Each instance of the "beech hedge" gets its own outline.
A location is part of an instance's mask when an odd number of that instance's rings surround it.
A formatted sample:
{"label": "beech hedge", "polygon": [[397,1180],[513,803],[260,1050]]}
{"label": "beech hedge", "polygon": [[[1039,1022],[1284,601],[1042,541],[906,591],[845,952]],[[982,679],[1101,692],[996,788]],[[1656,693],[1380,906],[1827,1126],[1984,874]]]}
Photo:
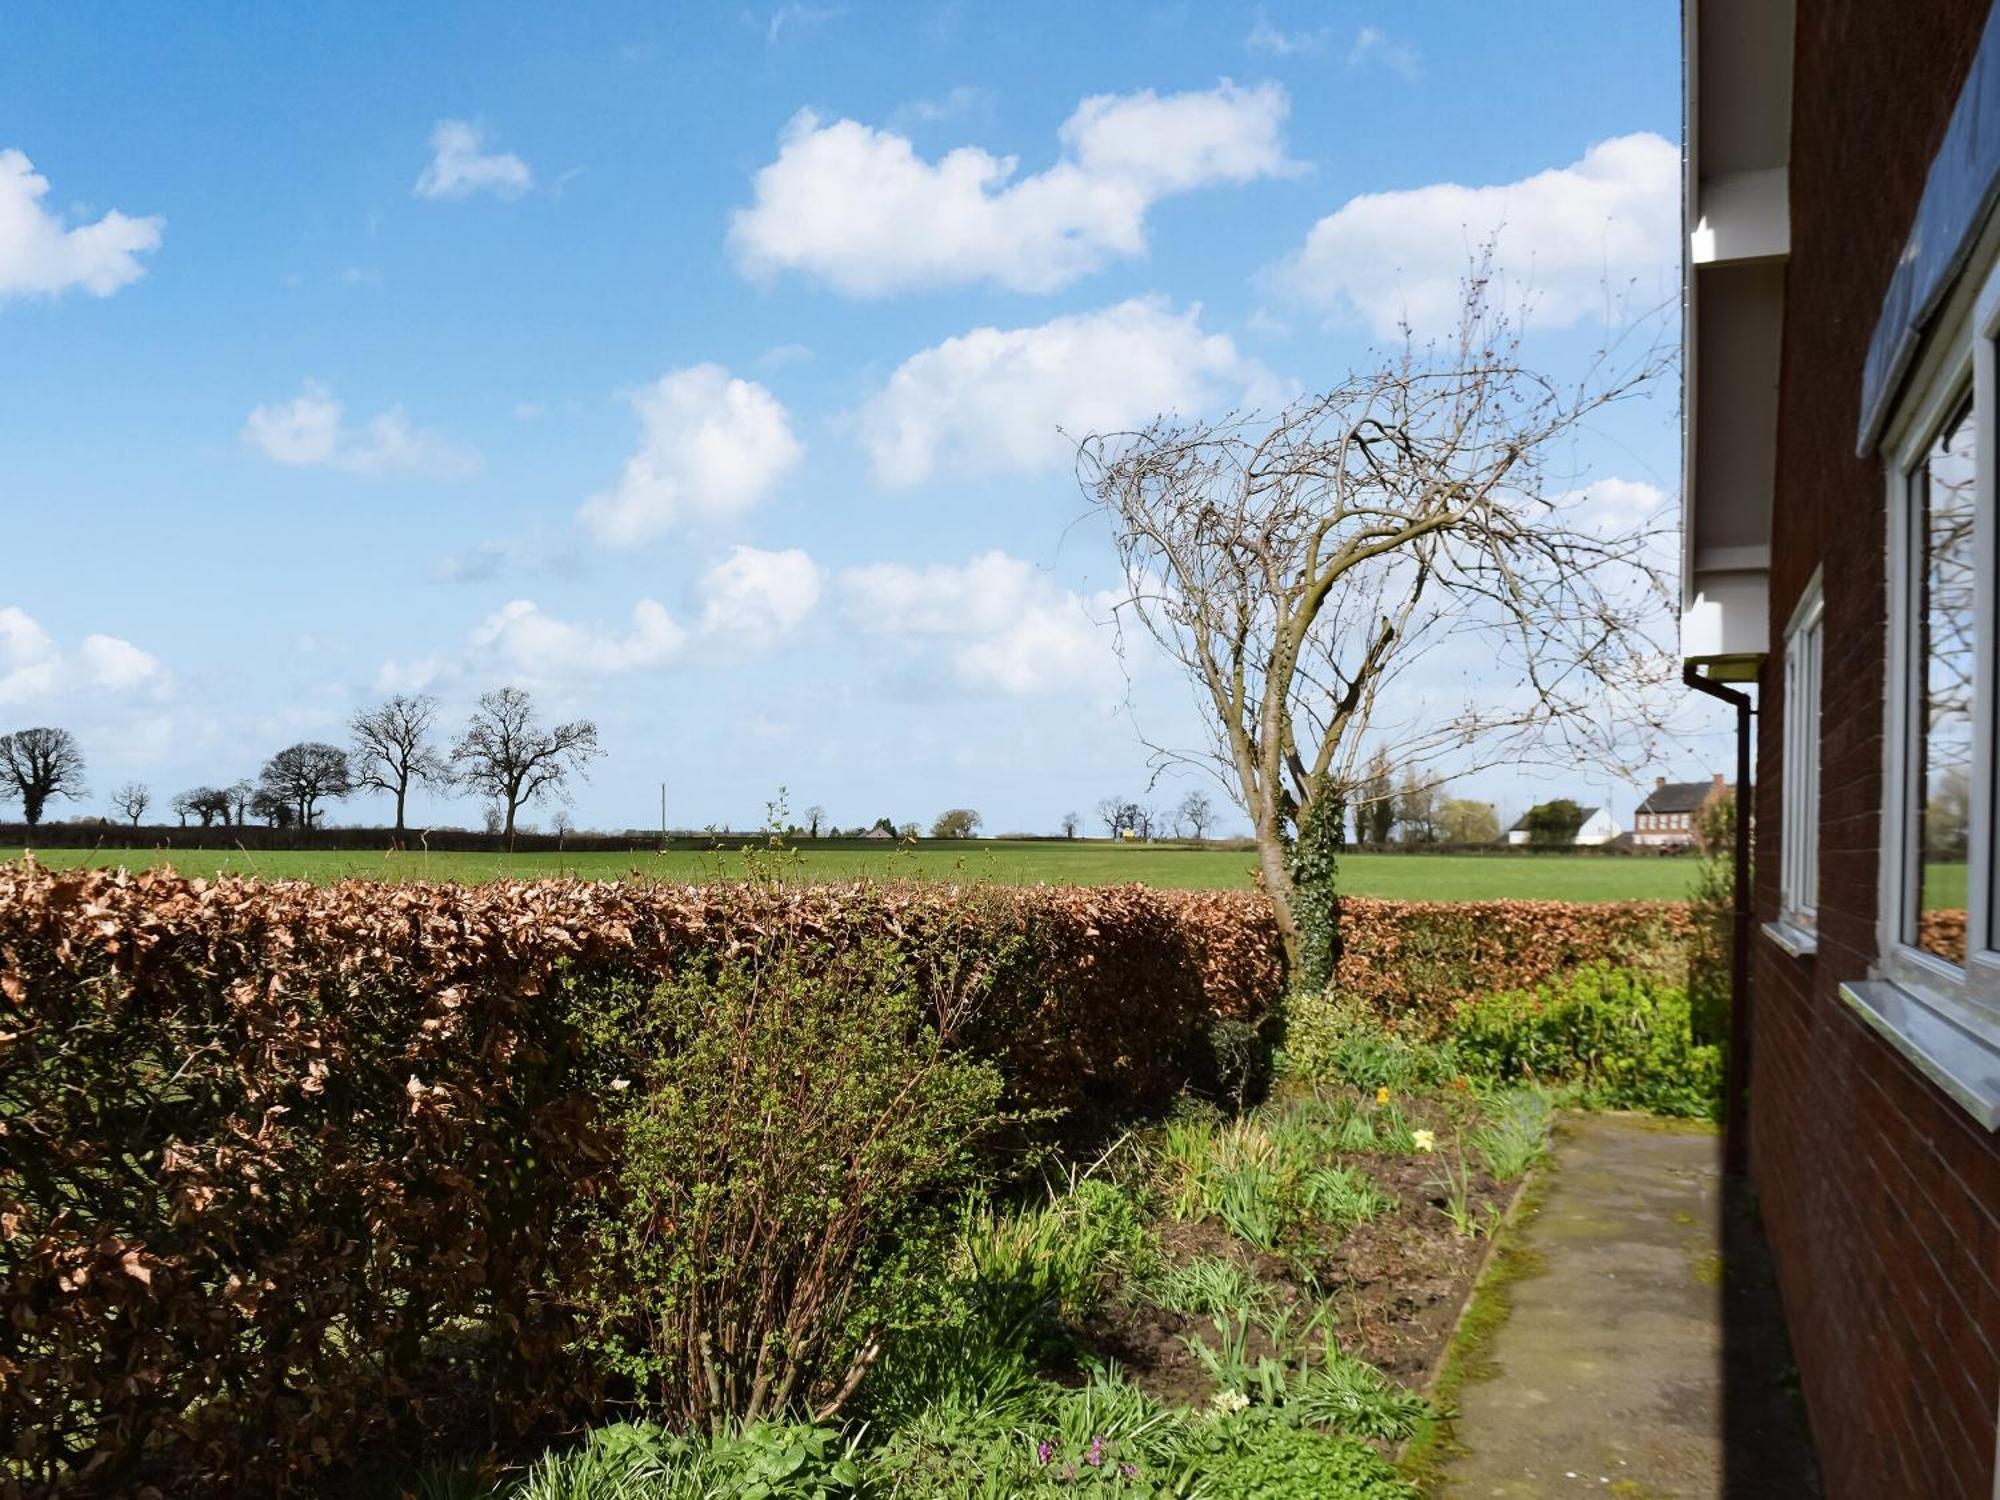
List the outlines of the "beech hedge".
{"label": "beech hedge", "polygon": [[1340,955],[1333,991],[1402,1029],[1429,1036],[1449,1028],[1462,1002],[1480,995],[1533,988],[1600,964],[1685,983],[1691,942],[1700,918],[1690,904],[1670,902],[1577,903],[1537,901],[1421,902],[1342,898]]}
{"label": "beech hedge", "polygon": [[978,1011],[953,1034],[999,1069],[1009,1109],[1049,1116],[1139,1109],[1181,1089],[1204,1030],[1218,1014],[1253,1020],[1275,1000],[1283,974],[1269,908],[1253,895],[1142,890],[738,885],[676,889],[605,883],[317,886],[98,871],[54,873],[22,861],[0,871],[0,1494],[126,1493],[150,1480],[208,1493],[277,1491],[380,1442],[482,1422],[517,1429],[590,1406],[599,1377],[575,1352],[574,1298],[551,1294],[585,1265],[574,1208],[615,1170],[598,1101],[578,1085],[565,991],[656,983],[701,954],[724,958],[789,934],[806,950],[888,940],[909,954],[918,985],[956,1005],[977,991]]}

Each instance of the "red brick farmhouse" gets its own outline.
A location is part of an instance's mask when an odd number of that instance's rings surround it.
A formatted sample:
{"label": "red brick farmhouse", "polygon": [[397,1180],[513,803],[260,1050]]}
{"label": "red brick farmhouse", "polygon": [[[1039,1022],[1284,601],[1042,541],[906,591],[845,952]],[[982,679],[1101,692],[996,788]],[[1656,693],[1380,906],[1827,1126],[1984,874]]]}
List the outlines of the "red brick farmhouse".
{"label": "red brick farmhouse", "polygon": [[1736,1136],[1768,1232],[1810,1422],[1832,1496],[1993,1497],[2000,1386],[2000,798],[1996,481],[2000,467],[2000,19],[1980,0],[1687,0],[1685,657],[1711,684],[1755,686],[1755,888],[1748,982],[1739,987],[1748,1099]]}

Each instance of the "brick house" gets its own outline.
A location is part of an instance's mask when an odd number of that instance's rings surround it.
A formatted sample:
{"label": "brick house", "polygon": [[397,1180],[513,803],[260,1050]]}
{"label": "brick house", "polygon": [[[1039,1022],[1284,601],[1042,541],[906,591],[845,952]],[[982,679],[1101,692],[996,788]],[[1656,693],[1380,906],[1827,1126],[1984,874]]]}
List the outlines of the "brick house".
{"label": "brick house", "polygon": [[1697,843],[1711,808],[1732,798],[1735,792],[1722,773],[1716,773],[1710,781],[1673,783],[1657,777],[1654,789],[1635,809],[1631,842],[1641,847],[1683,847]]}
{"label": "brick house", "polygon": [[1755,701],[1755,884],[1748,968],[1737,995],[1743,1114],[1731,1123],[1769,1238],[1806,1408],[1831,1496],[1994,1497],[2000,1375],[2000,800],[1994,795],[2000,679],[1995,670],[2000,384],[2000,18],[1981,0],[1687,0],[1684,649],[1691,673]]}

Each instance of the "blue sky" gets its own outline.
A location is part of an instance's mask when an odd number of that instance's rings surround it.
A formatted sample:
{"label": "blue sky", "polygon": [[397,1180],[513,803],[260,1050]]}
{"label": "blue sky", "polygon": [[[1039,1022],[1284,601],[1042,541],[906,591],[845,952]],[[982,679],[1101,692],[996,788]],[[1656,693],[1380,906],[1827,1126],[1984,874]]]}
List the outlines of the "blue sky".
{"label": "blue sky", "polygon": [[[1670,293],[1675,250],[1676,6],[1531,5],[327,6],[28,7],[0,67],[0,724],[64,722],[83,736],[97,796],[134,777],[160,794],[246,775],[292,739],[341,739],[349,712],[395,688],[436,693],[451,725],[478,691],[519,681],[555,715],[595,717],[608,753],[576,797],[579,826],[648,824],[664,779],[676,825],[753,822],[779,786],[843,824],[977,806],[991,831],[1040,830],[1148,777],[1136,732],[1186,738],[1186,691],[1153,666],[1126,685],[1096,619],[1116,576],[1102,522],[1085,512],[1058,431],[1282,396],[1330,382],[1454,273],[1479,216],[1505,214],[1504,260],[1531,273],[1545,315],[1534,349],[1559,370],[1603,336],[1596,291],[1607,275]],[[1574,456],[1578,484],[1617,483],[1670,499],[1678,467],[1672,394],[1608,421]],[[1608,791],[1603,781],[1483,773],[1463,785],[1517,811],[1538,795]],[[418,800],[417,818],[477,824],[472,804]],[[1707,741],[1664,773],[1706,774]]]}

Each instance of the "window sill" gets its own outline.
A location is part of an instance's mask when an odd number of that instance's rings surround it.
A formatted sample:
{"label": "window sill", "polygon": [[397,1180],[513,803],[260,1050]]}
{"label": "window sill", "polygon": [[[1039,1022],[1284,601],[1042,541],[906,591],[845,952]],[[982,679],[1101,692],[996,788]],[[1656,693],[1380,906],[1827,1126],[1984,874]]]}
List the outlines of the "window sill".
{"label": "window sill", "polygon": [[1788,956],[1796,959],[1813,956],[1817,951],[1817,938],[1813,931],[1780,920],[1764,923],[1762,930],[1767,939]]}
{"label": "window sill", "polygon": [[1843,983],[1838,990],[1843,1001],[1868,1025],[1988,1130],[2000,1129],[2000,1024],[1961,1005],[1884,980]]}

